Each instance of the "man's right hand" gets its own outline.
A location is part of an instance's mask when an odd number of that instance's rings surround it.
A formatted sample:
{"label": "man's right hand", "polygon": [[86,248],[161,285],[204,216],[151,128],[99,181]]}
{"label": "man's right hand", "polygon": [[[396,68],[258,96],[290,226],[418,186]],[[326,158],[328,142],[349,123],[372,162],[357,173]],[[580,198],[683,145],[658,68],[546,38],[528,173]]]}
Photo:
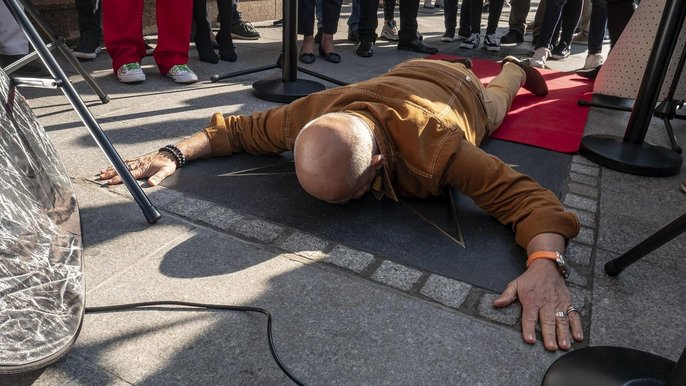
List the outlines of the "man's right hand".
{"label": "man's right hand", "polygon": [[[173,157],[165,151],[152,153],[130,160],[123,161],[124,163],[131,172],[135,179],[142,179],[147,178],[147,182],[152,186],[156,186],[164,179],[176,171],[176,164]],[[116,185],[122,182],[121,178],[111,165],[105,169],[101,169],[98,179],[109,185]]]}

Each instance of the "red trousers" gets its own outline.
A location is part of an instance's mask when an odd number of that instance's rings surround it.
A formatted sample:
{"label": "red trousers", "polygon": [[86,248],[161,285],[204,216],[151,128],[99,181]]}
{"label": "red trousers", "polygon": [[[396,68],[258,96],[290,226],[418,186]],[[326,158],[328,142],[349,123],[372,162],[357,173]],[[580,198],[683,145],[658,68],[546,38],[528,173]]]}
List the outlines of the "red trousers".
{"label": "red trousers", "polygon": [[[124,64],[135,62],[139,63],[146,54],[142,31],[143,0],[102,0],[102,6],[104,43],[108,52],[112,59],[114,73]],[[190,41],[190,33],[192,18],[192,6],[193,0],[156,0],[156,13],[158,33],[158,43],[153,54],[154,59],[157,64],[161,74],[166,74],[173,65],[187,64]]]}

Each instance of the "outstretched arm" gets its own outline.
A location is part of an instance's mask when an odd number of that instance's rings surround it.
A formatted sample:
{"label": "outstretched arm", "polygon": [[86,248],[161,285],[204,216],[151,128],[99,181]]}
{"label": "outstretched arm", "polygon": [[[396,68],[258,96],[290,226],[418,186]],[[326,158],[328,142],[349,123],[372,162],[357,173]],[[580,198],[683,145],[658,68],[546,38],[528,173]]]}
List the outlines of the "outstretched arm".
{"label": "outstretched arm", "polygon": [[[167,177],[175,172],[177,168],[174,158],[168,151],[156,151],[134,159],[126,160],[125,163],[135,179],[142,179],[147,178],[147,182],[152,186],[156,186]],[[175,145],[183,154],[187,161],[201,158],[209,156],[211,152],[210,142],[205,131],[201,131],[188,138],[182,140],[175,144]],[[122,182],[121,178],[111,166],[100,171],[98,178],[108,185],[120,184]]]}
{"label": "outstretched arm", "polygon": [[[535,343],[535,326],[537,322],[540,324],[544,347],[552,352],[558,349],[567,350],[571,348],[572,339],[580,342],[583,338],[583,330],[580,316],[578,312],[567,313],[568,307],[573,306],[570,293],[561,274],[558,270],[557,263],[551,260],[539,259],[532,262],[524,273],[510,283],[500,297],[493,302],[494,306],[500,308],[508,306],[518,298],[522,306],[521,328],[524,341],[531,344]],[[526,248],[528,256],[539,251],[564,252],[565,240],[561,235],[553,233],[542,233],[533,237]],[[555,316],[557,312],[566,313],[566,317]]]}

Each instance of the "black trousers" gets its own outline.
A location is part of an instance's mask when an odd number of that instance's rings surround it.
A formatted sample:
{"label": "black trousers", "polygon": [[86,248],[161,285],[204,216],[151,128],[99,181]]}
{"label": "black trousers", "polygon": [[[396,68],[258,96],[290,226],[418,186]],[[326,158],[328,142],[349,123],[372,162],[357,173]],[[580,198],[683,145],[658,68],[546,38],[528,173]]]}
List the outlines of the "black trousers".
{"label": "black trousers", "polygon": [[[300,0],[298,3],[298,34],[306,36],[310,35],[314,35],[315,17],[315,0]],[[342,5],[342,0],[322,0],[322,32],[328,34],[334,34],[336,33]]]}
{"label": "black trousers", "polygon": [[98,46],[102,41],[101,16],[101,8],[98,0],[75,0],[75,7],[77,11],[78,19],[78,25],[80,33],[80,39],[92,39]]}
{"label": "black trousers", "polygon": [[611,43],[611,47],[613,47],[631,18],[637,5],[637,2],[633,0],[607,0],[607,25]]}
{"label": "black trousers", "polygon": [[[417,39],[417,20],[419,5],[419,0],[399,0],[400,27],[399,32],[399,38],[401,42],[408,42]],[[379,0],[360,0],[360,18],[358,26],[358,32],[361,40],[370,40],[375,41],[377,37],[376,30],[378,26],[378,21],[377,12]]]}

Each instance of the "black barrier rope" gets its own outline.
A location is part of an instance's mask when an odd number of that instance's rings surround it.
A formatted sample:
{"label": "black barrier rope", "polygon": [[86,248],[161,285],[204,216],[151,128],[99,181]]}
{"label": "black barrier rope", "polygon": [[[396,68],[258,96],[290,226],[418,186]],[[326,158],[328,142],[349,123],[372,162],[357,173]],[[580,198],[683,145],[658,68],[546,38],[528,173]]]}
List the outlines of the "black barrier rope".
{"label": "black barrier rope", "polygon": [[[294,383],[301,386],[305,386],[305,383],[301,381],[289,371],[280,359],[277,353],[273,342],[272,331],[272,319],[270,313],[266,310],[258,307],[240,306],[235,306],[216,304],[207,304],[178,301],[152,301],[146,302],[94,307],[85,307],[85,313],[99,313],[121,311],[138,308],[145,307],[165,305],[170,305],[191,307],[198,308],[215,309],[232,311],[261,313],[267,317],[267,332],[268,342],[271,354],[277,364],[284,374],[290,378]],[[190,310],[179,309],[185,311]]]}

